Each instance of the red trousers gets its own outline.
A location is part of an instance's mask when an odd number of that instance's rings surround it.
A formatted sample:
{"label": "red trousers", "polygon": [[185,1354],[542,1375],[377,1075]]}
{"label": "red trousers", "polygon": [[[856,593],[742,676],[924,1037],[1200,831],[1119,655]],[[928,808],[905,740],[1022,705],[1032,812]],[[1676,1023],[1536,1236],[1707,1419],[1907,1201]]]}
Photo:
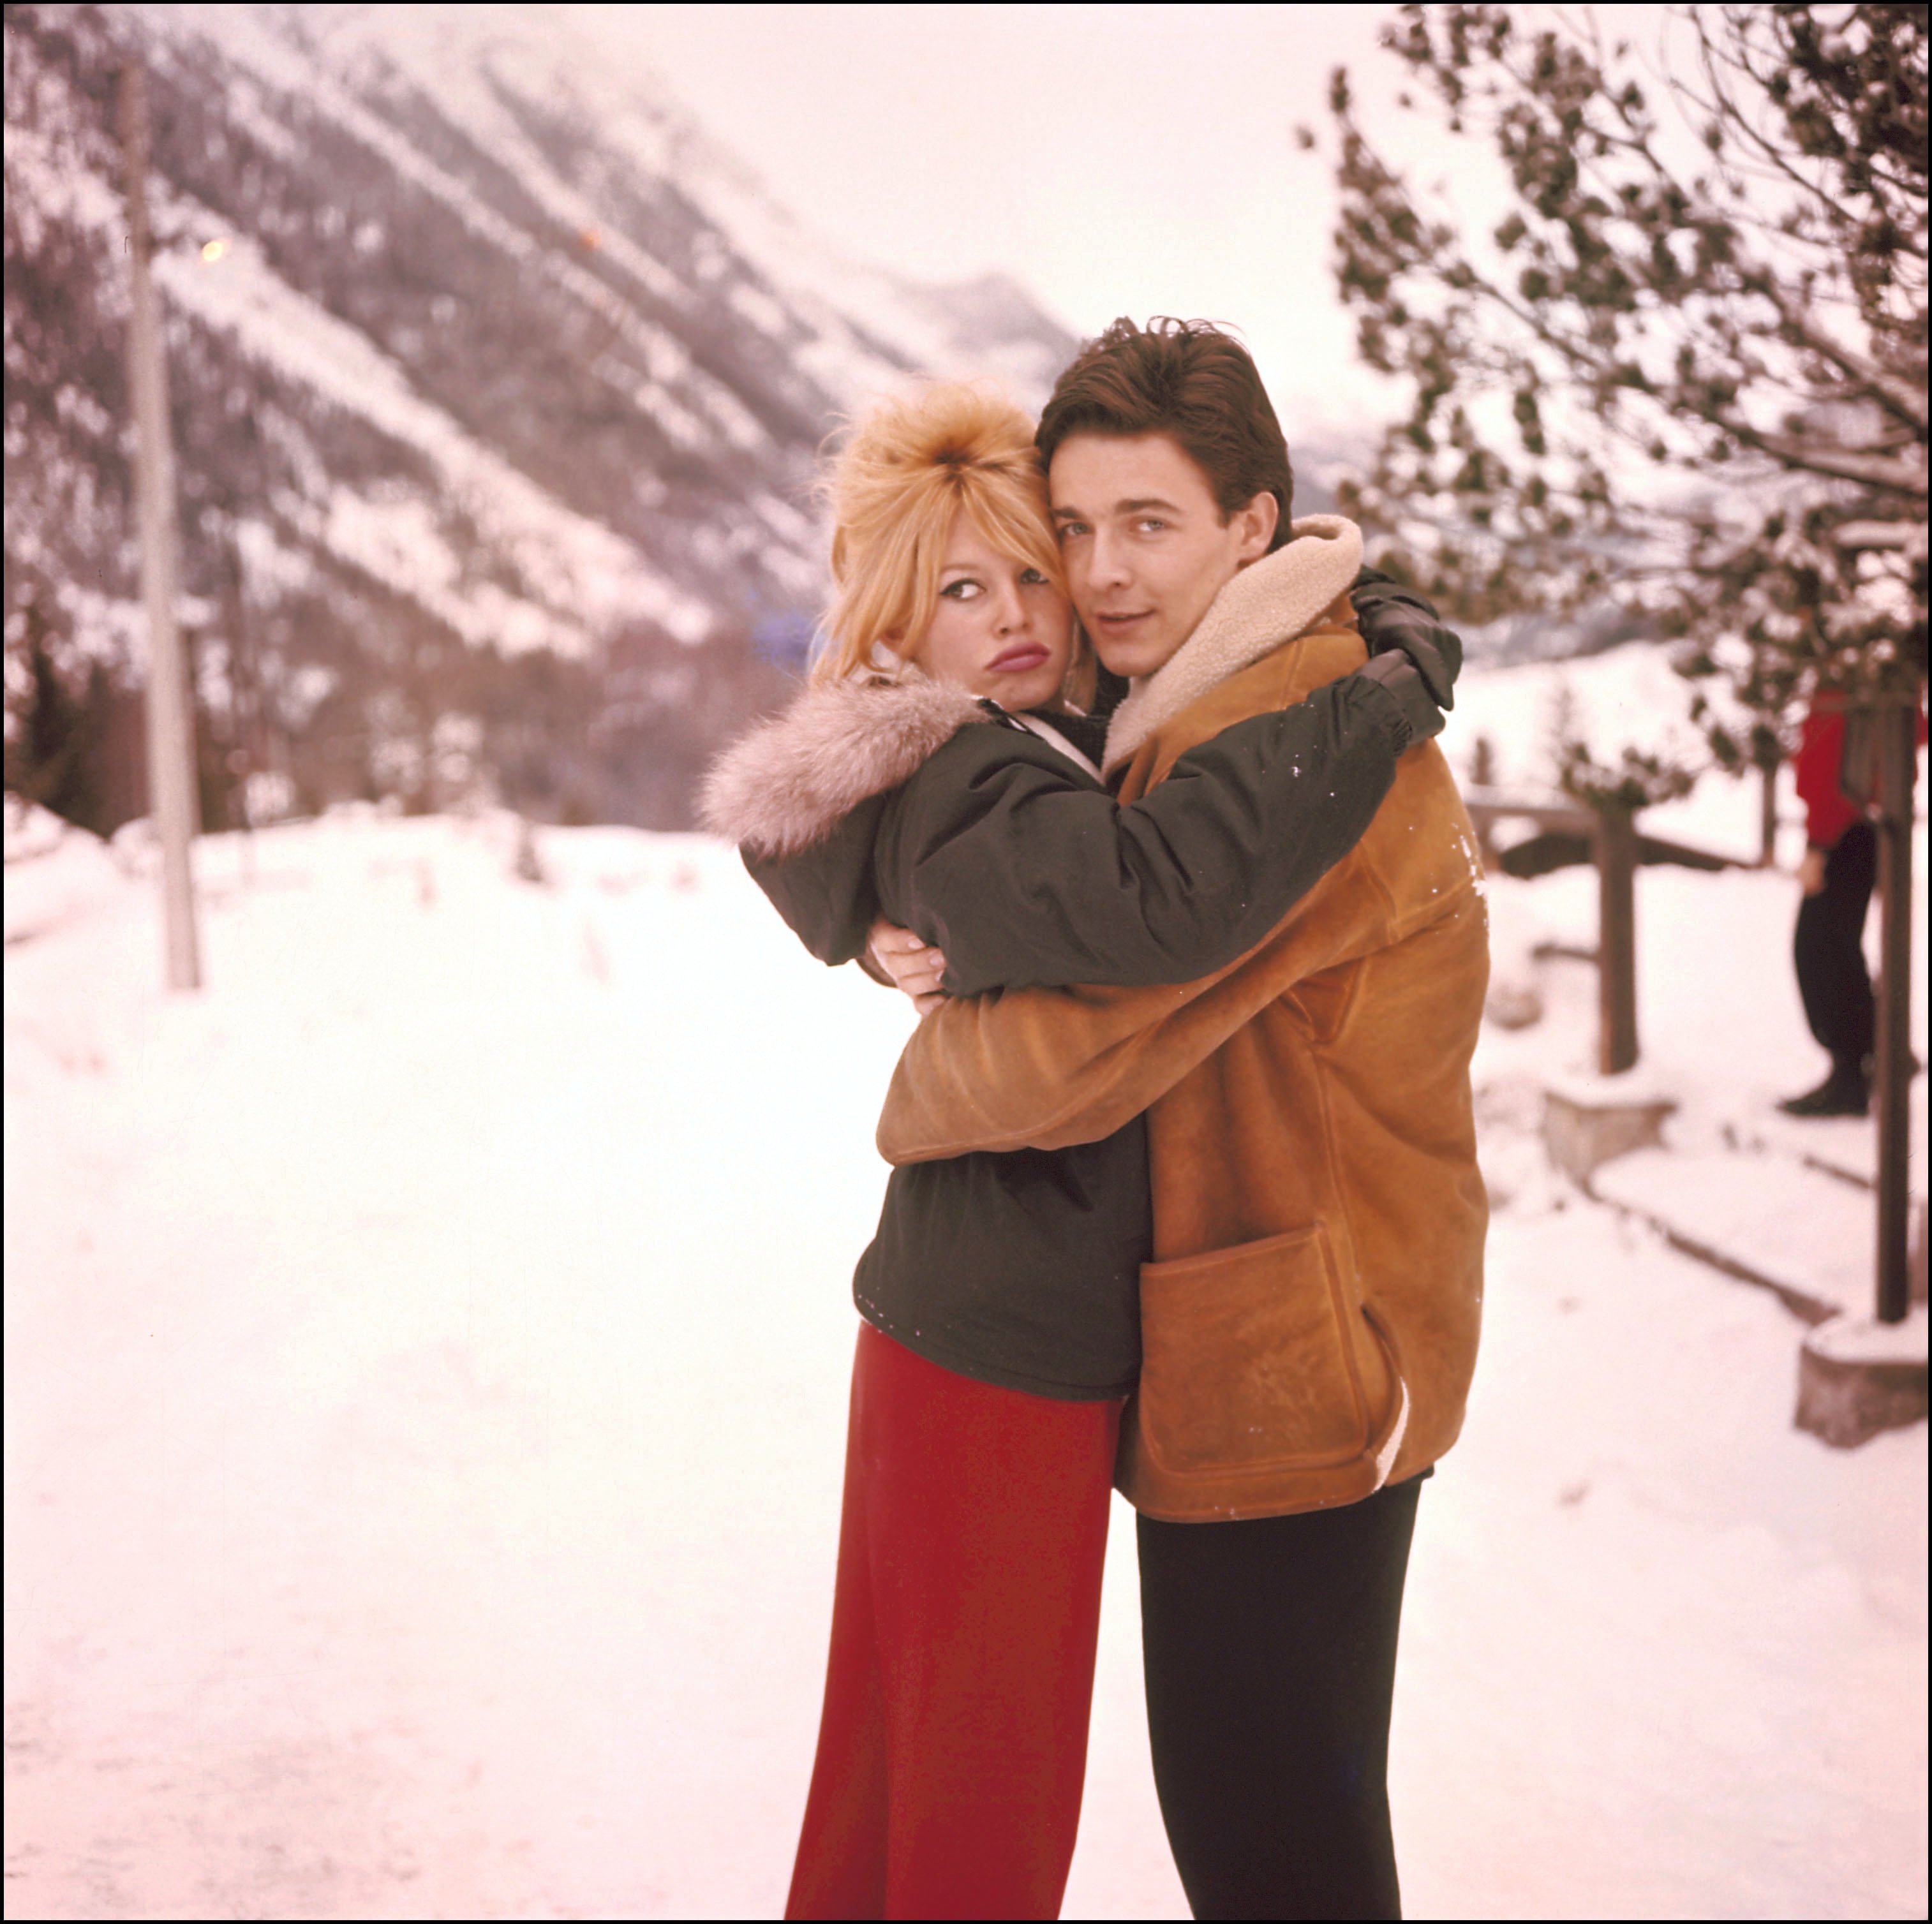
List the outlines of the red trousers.
{"label": "red trousers", "polygon": [[1084,1775],[1111,1483],[1120,1404],[1054,1400],[979,1383],[925,1361],[866,1323],[858,1335],[827,1684],[819,1742],[786,1916],[794,1919],[1055,1918],[1074,1848]]}

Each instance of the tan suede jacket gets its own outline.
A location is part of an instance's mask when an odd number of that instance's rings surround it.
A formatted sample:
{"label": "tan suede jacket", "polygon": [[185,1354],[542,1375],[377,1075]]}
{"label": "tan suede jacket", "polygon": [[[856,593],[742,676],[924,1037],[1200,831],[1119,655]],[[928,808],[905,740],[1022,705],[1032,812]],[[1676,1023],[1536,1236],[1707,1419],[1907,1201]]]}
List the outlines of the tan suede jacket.
{"label": "tan suede jacket", "polygon": [[[922,1022],[896,1070],[878,1140],[892,1163],[1097,1139],[1148,1111],[1156,1259],[1142,1269],[1143,1375],[1124,1430],[1117,1481],[1138,1509],[1160,1519],[1201,1521],[1280,1515],[1351,1503],[1419,1472],[1446,1452],[1458,1435],[1477,1350],[1487,1206],[1476,1157],[1468,1069],[1487,981],[1486,913],[1473,835],[1444,757],[1432,743],[1410,751],[1366,835],[1256,949],[1215,975],[1180,987],[1011,990],[950,1005]],[[1154,722],[1126,759],[1119,793],[1129,802],[1162,779],[1179,754],[1240,718],[1294,703],[1365,659],[1343,604],[1296,639],[1262,653]]]}

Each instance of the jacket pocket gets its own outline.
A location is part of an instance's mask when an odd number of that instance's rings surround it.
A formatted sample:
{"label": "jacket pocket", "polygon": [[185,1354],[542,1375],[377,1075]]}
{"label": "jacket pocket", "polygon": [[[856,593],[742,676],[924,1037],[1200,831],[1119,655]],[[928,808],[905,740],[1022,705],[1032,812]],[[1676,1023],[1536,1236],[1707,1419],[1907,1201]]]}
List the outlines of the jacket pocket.
{"label": "jacket pocket", "polygon": [[1160,1469],[1176,1476],[1338,1465],[1381,1450],[1406,1407],[1394,1359],[1355,1291],[1346,1284],[1325,1228],[1319,1225],[1197,1256],[1143,1266],[1141,1273],[1144,1353],[1137,1422],[1145,1445]]}

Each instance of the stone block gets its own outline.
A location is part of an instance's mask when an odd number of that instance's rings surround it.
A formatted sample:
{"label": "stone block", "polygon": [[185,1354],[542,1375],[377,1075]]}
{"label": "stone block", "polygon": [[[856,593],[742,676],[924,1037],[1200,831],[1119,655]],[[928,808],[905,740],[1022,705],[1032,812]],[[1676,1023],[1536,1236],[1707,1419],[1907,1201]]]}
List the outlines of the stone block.
{"label": "stone block", "polygon": [[1641,1086],[1633,1086],[1627,1092],[1617,1088],[1614,1079],[1602,1077],[1587,1086],[1551,1086],[1545,1088],[1543,1133],[1546,1149],[1552,1165],[1587,1188],[1594,1171],[1603,1164],[1636,1149],[1662,1143],[1664,1122],[1679,1106],[1675,1098]]}
{"label": "stone block", "polygon": [[1534,982],[1497,978],[1490,986],[1484,1009],[1484,1018],[1508,1030],[1517,1030],[1532,1026],[1542,1020],[1546,1011],[1544,996]]}
{"label": "stone block", "polygon": [[1928,1372],[1925,1311],[1918,1308],[1900,1324],[1886,1324],[1846,1316],[1836,1317],[1809,1332],[1800,1350],[1796,1425],[1836,1448],[1854,1448],[1885,1430],[1906,1427],[1927,1417]]}

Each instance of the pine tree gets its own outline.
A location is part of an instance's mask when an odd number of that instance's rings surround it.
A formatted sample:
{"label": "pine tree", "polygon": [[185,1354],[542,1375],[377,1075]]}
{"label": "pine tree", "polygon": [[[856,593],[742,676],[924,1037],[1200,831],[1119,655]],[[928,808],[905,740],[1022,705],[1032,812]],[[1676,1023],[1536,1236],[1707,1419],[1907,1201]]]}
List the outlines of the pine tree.
{"label": "pine tree", "polygon": [[[1512,200],[1492,233],[1473,238],[1415,191],[1363,133],[1345,70],[1330,85],[1339,142],[1335,270],[1368,364],[1407,379],[1412,403],[1343,505],[1414,555],[1424,586],[1467,620],[1622,598],[1685,639],[1688,672],[1730,671],[1749,709],[1774,719],[1821,680],[1862,690],[1910,683],[1925,670],[1927,625],[1927,7],[1778,4],[1671,9],[1660,88],[1628,44],[1605,44],[1594,13],[1550,11],[1535,31],[1503,6],[1406,5],[1384,36],[1431,110],[1501,160]],[[1754,752],[1712,723],[1713,744],[1727,760]]]}
{"label": "pine tree", "polygon": [[29,594],[16,611],[10,641],[20,670],[20,698],[15,705],[5,754],[7,789],[78,825],[104,835],[115,825],[104,821],[92,758],[102,733],[100,724],[106,701],[105,674],[97,663],[91,666],[77,694],[55,664],[49,622],[39,596]]}

